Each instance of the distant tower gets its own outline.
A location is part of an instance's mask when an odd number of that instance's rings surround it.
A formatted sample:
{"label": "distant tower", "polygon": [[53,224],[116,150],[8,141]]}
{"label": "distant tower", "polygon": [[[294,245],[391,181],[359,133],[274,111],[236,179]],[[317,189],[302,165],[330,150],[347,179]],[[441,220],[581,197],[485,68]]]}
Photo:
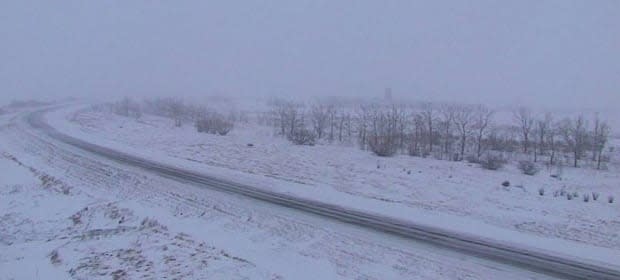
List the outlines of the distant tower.
{"label": "distant tower", "polygon": [[388,87],[388,88],[385,89],[384,98],[387,101],[392,101],[392,89]]}

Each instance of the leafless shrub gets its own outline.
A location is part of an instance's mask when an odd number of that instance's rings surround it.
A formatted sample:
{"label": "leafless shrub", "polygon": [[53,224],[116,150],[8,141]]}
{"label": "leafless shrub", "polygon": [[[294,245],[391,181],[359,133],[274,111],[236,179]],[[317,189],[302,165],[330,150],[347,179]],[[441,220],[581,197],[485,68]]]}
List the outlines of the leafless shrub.
{"label": "leafless shrub", "polygon": [[502,186],[507,187],[511,186],[510,185],[510,182],[508,181],[504,181],[503,183],[502,181]]}
{"label": "leafless shrub", "polygon": [[592,192],[592,198],[594,201],[598,200],[599,196],[599,193],[596,192]]}
{"label": "leafless shrub", "polygon": [[583,197],[583,201],[585,202],[589,202],[590,198],[589,194],[585,194]]}
{"label": "leafless shrub", "polygon": [[290,141],[296,145],[307,145],[311,146],[315,145],[316,141],[316,134],[304,127],[300,127],[290,132],[287,138]]}
{"label": "leafless shrub", "polygon": [[70,217],[74,225],[77,225],[82,223],[81,218],[81,213],[79,212],[74,214]]}
{"label": "leafless shrub", "polygon": [[125,270],[119,269],[111,273],[112,277],[113,280],[117,280],[126,279],[127,273]]}
{"label": "leafless shrub", "polygon": [[57,250],[53,250],[49,255],[51,263],[55,265],[60,264],[61,262],[61,260],[59,254]]}
{"label": "leafless shrub", "polygon": [[544,196],[545,190],[544,188],[539,188],[539,190],[538,191],[540,196]]}
{"label": "leafless shrub", "polygon": [[59,185],[63,184],[58,180],[58,179],[50,175],[44,173],[40,175],[39,178],[43,187],[49,187]]}
{"label": "leafless shrub", "polygon": [[536,174],[540,171],[540,168],[534,162],[527,160],[523,160],[518,162],[518,168],[523,174],[532,176]]}
{"label": "leafless shrub", "polygon": [[608,198],[608,203],[613,203],[614,201],[614,197],[610,195]]}
{"label": "leafless shrub", "polygon": [[232,122],[226,119],[222,115],[215,113],[206,113],[205,115],[196,120],[195,125],[197,131],[203,133],[218,134],[223,136],[228,134],[234,126]]}
{"label": "leafless shrub", "polygon": [[499,155],[488,154],[488,155],[482,157],[480,161],[480,165],[485,169],[490,170],[497,170],[503,167],[507,162],[507,160],[503,157]]}
{"label": "leafless shrub", "polygon": [[396,149],[390,139],[384,136],[370,136],[368,140],[369,147],[372,152],[378,156],[384,157],[388,157],[392,156],[396,153]]}
{"label": "leafless shrub", "polygon": [[167,227],[163,225],[160,224],[157,220],[150,218],[144,218],[141,223],[140,225],[140,229],[156,229],[167,230]]}

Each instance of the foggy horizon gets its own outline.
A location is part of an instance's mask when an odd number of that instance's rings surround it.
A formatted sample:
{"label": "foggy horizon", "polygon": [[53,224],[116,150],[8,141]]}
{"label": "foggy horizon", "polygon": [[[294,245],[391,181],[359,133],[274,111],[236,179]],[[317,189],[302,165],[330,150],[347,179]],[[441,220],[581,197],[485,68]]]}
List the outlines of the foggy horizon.
{"label": "foggy horizon", "polygon": [[302,279],[506,279],[620,279],[620,0],[528,0],[258,1],[119,1],[30,1],[0,0],[0,230],[0,279]]}
{"label": "foggy horizon", "polygon": [[330,96],[361,97],[380,97],[386,88],[391,88],[395,97],[419,101],[481,103],[496,106],[526,105],[535,107],[571,109],[610,110],[620,102],[620,58],[617,54],[620,44],[620,3],[615,1],[581,2],[577,1],[461,2],[420,2],[400,1],[377,3],[370,1],[335,3],[327,1],[281,2],[206,3],[198,1],[178,3],[137,1],[129,3],[117,1],[88,3],[65,1],[61,3],[8,1],[1,4],[0,30],[4,39],[0,49],[3,54],[3,62],[0,68],[1,104],[16,99],[103,98],[129,96],[179,96],[193,98],[210,95],[269,97],[278,96],[307,98]]}

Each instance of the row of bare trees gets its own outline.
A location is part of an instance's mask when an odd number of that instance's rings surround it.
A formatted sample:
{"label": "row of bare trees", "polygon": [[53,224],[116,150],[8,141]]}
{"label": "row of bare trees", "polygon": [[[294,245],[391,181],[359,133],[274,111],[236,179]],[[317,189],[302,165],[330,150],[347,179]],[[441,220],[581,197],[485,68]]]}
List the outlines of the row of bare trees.
{"label": "row of bare trees", "polygon": [[548,113],[539,118],[534,117],[530,110],[526,108],[521,108],[514,113],[514,118],[521,135],[520,143],[524,154],[532,154],[534,161],[538,161],[540,156],[548,156],[548,160],[550,164],[555,164],[558,152],[572,154],[572,166],[577,167],[580,161],[585,159],[587,152],[591,153],[591,161],[596,163],[597,169],[600,169],[604,159],[604,151],[607,145],[611,130],[609,125],[604,121],[599,118],[598,114],[594,117],[592,130],[589,126],[590,122],[582,115],[572,118],[566,118],[555,121],[552,115]]}
{"label": "row of bare trees", "polygon": [[576,167],[590,153],[589,161],[595,163],[599,169],[606,160],[605,152],[610,132],[610,126],[596,116],[591,123],[582,115],[572,118],[564,118],[556,121],[552,114],[536,115],[526,108],[520,108],[513,113],[513,120],[512,124],[495,122],[495,112],[484,105],[444,104],[425,103],[416,105],[372,104],[363,104],[355,106],[340,106],[336,103],[318,102],[308,105],[280,100],[271,104],[273,108],[270,113],[262,116],[263,122],[270,124],[277,128],[277,133],[291,139],[297,134],[302,133],[307,138],[312,138],[311,144],[317,141],[348,143],[357,143],[361,149],[371,151],[380,156],[391,156],[398,153],[449,160],[476,160],[488,153],[499,153],[529,158],[534,161],[543,161],[552,165],[570,160],[572,165]]}

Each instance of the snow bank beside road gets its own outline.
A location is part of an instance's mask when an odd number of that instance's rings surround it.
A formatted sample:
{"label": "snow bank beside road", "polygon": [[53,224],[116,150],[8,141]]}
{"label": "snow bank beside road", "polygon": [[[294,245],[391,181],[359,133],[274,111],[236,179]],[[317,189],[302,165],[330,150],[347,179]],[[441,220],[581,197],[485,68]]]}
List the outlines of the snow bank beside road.
{"label": "snow bank beside road", "polygon": [[226,279],[269,278],[269,274],[239,256],[233,255],[220,248],[198,241],[191,236],[174,230],[159,222],[159,218],[166,217],[161,213],[154,213],[153,209],[146,209],[138,203],[109,201],[88,196],[58,180],[33,168],[25,166],[4,151],[0,161],[0,170],[4,171],[0,183],[0,279],[127,279],[171,277],[198,279],[216,278],[226,274]]}

